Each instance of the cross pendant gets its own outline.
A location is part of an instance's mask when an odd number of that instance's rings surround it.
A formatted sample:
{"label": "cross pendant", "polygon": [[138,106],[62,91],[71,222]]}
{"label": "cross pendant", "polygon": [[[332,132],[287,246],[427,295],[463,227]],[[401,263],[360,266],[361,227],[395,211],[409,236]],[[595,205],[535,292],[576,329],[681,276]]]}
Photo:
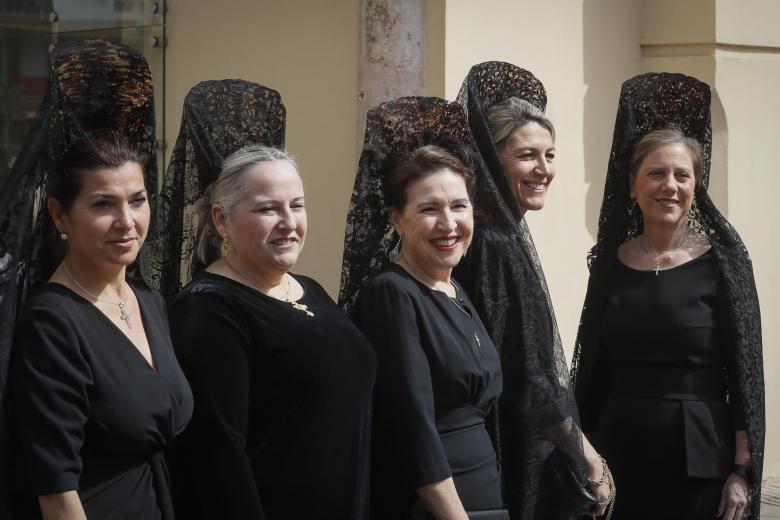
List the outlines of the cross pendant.
{"label": "cross pendant", "polygon": [[124,321],[129,329],[133,329],[130,321],[130,315],[126,312],[124,308],[124,304],[119,304],[120,314],[120,319]]}

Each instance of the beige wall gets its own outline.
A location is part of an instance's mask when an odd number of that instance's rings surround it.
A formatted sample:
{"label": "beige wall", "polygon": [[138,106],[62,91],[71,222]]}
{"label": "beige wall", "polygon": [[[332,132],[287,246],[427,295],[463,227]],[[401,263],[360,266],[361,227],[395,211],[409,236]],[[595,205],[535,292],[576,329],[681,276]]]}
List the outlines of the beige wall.
{"label": "beige wall", "polygon": [[[426,93],[454,99],[470,66],[483,60],[505,60],[529,69],[544,82],[549,96],[548,113],[558,128],[557,176],[544,211],[527,216],[546,272],[567,355],[571,354],[587,280],[585,254],[594,241],[620,85],[626,79],[641,72],[657,70],[680,71],[697,77],[713,86],[713,118],[715,137],[711,192],[714,200],[740,231],[752,254],[763,312],[770,440],[780,431],[780,414],[774,413],[780,403],[780,355],[772,347],[780,338],[780,326],[774,318],[780,311],[776,266],[780,264],[780,250],[769,226],[780,219],[780,210],[774,200],[780,191],[780,179],[772,153],[780,140],[780,34],[776,29],[780,6],[776,0],[549,0],[542,2],[528,0],[426,0]],[[178,131],[182,100],[189,88],[200,80],[238,77],[268,85],[280,91],[288,110],[288,148],[298,156],[306,185],[310,228],[307,245],[297,270],[315,277],[335,296],[338,289],[344,223],[356,167],[356,131],[359,0],[308,1],[302,0],[236,0],[217,6],[204,0],[169,0],[166,109],[169,150]],[[771,440],[767,444],[766,475],[780,475],[780,444]]]}
{"label": "beige wall", "polygon": [[302,0],[233,0],[226,2],[168,0],[169,8],[167,25],[168,37],[166,81],[166,138],[169,154],[178,133],[184,96],[199,81],[210,79],[239,78],[263,84],[279,91],[287,110],[287,148],[296,156],[304,179],[309,216],[309,230],[304,251],[296,270],[310,275],[321,282],[332,295],[337,295],[345,219],[356,168],[357,56],[359,0],[316,2]]}
{"label": "beige wall", "polygon": [[545,271],[565,348],[570,359],[587,283],[586,252],[594,243],[598,216],[620,86],[625,79],[640,72],[640,43],[642,2],[638,0],[605,0],[526,2],[511,0],[494,0],[490,2],[493,17],[487,15],[484,4],[467,0],[449,0],[446,9],[446,96],[451,99],[455,97],[468,70],[473,64],[487,60],[509,61],[531,71],[544,83],[548,96],[548,114],[556,126],[557,174],[544,210],[527,216]]}
{"label": "beige wall", "polygon": [[545,269],[567,355],[571,354],[587,279],[585,252],[593,244],[620,85],[626,79],[641,72],[658,71],[682,72],[699,78],[713,87],[714,152],[710,194],[739,231],[751,251],[762,308],[768,420],[765,475],[780,475],[780,443],[774,440],[780,430],[780,375],[780,355],[772,347],[780,338],[780,324],[771,318],[780,313],[780,278],[775,267],[780,264],[780,248],[768,233],[769,225],[780,220],[780,206],[775,201],[780,190],[780,179],[773,153],[780,141],[780,37],[777,26],[780,15],[780,3],[773,0],[686,0],[552,0],[545,2],[494,0],[489,4],[494,17],[485,11],[485,4],[464,0],[446,1],[445,91],[448,98],[454,98],[470,65],[488,59],[507,60],[530,70],[545,83],[548,94],[548,114],[556,125],[558,174],[544,211],[527,215]]}

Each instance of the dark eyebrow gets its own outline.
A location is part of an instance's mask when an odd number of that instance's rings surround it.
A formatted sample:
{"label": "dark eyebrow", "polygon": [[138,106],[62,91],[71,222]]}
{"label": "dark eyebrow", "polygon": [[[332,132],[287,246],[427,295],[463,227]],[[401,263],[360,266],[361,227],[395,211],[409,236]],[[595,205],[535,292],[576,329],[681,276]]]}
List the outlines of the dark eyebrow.
{"label": "dark eyebrow", "polygon": [[[112,200],[116,198],[115,194],[103,192],[98,192],[91,195],[91,198],[98,199],[105,199]],[[132,194],[130,198],[135,198],[140,196],[146,194],[147,190],[144,188]]]}

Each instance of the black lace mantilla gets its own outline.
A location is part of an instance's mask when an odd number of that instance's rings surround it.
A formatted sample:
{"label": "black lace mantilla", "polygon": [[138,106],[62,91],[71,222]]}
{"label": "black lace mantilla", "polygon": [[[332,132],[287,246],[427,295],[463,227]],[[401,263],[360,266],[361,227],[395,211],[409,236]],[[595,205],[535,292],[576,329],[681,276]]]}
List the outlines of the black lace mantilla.
{"label": "black lace mantilla", "polygon": [[421,146],[435,144],[454,153],[467,163],[472,163],[467,147],[468,130],[461,106],[433,97],[406,97],[383,103],[368,112],[367,116],[364,146],[361,155],[347,218],[339,304],[348,311],[353,307],[359,291],[372,276],[377,273],[396,257],[399,240],[391,224],[383,190],[383,179],[397,159]]}
{"label": "black lace mantilla", "polygon": [[[500,352],[504,377],[504,389],[498,408],[499,453],[502,464],[503,491],[505,503],[514,519],[566,518],[576,506],[565,499],[569,494],[550,477],[555,461],[564,463],[584,488],[586,468],[575,401],[569,386],[568,369],[542,268],[527,224],[491,138],[485,113],[488,108],[512,96],[525,99],[544,111],[547,99],[543,84],[528,71],[505,62],[486,62],[473,66],[461,88],[458,100],[466,109],[472,145],[478,153],[474,191],[475,233],[468,255],[456,269],[455,275],[469,294]],[[565,457],[549,457],[556,450]]]}
{"label": "black lace mantilla", "polygon": [[[34,123],[8,176],[4,180],[0,193],[0,395],[4,412],[0,417],[0,491],[4,495],[8,489],[6,469],[11,466],[8,460],[5,392],[8,364],[16,316],[22,304],[35,288],[50,277],[60,260],[56,250],[57,234],[46,209],[45,186],[48,175],[53,174],[66,150],[78,140],[120,130],[132,143],[150,156],[144,171],[148,191],[152,196],[156,191],[156,169],[152,78],[147,62],[141,54],[126,46],[100,40],[86,40],[59,45],[52,51],[47,91]],[[0,496],[0,518],[12,518],[11,513],[4,510],[5,496]]]}
{"label": "black lace mantilla", "polygon": [[[642,214],[629,199],[629,159],[634,146],[648,132],[673,125],[702,144],[705,150],[702,181],[696,188],[690,219],[692,227],[708,236],[725,284],[729,305],[732,340],[736,350],[739,399],[743,404],[752,461],[751,481],[761,483],[765,429],[765,412],[761,330],[759,304],[749,255],[739,235],[713,204],[707,192],[712,144],[709,86],[691,77],[668,73],[649,73],[632,78],[624,83],[621,91],[599,222],[598,239],[588,256],[590,276],[577,339],[571,374],[578,401],[582,404],[598,354],[601,313],[607,277],[616,258],[618,245],[642,233]],[[760,488],[756,486],[748,518],[758,520],[760,509]]]}
{"label": "black lace mantilla", "polygon": [[214,81],[204,81],[193,87],[185,98],[180,131],[164,178],[157,211],[158,231],[148,242],[144,252],[145,275],[169,302],[198,270],[219,257],[218,249],[212,248],[209,260],[204,266],[195,255],[200,228],[195,211],[196,203],[208,185],[218,177],[224,158],[244,146],[258,144],[282,148],[284,144],[286,111],[278,92],[258,84],[236,79]]}

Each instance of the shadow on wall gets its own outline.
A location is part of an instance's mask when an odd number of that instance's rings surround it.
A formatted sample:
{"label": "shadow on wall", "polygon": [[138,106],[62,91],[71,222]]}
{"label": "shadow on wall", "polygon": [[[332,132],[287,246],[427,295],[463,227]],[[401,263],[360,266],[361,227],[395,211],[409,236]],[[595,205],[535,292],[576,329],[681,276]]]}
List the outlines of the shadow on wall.
{"label": "shadow on wall", "polygon": [[624,80],[640,73],[641,53],[641,28],[642,0],[583,0],[583,70],[586,92],[584,97],[583,128],[584,165],[583,170],[586,187],[585,221],[586,227],[595,243],[606,172],[611,146],[620,88]]}
{"label": "shadow on wall", "polygon": [[727,219],[728,217],[728,180],[727,176],[728,158],[728,128],[725,110],[716,89],[711,84],[712,94],[711,108],[712,112],[713,143],[712,158],[708,193],[716,206]]}

